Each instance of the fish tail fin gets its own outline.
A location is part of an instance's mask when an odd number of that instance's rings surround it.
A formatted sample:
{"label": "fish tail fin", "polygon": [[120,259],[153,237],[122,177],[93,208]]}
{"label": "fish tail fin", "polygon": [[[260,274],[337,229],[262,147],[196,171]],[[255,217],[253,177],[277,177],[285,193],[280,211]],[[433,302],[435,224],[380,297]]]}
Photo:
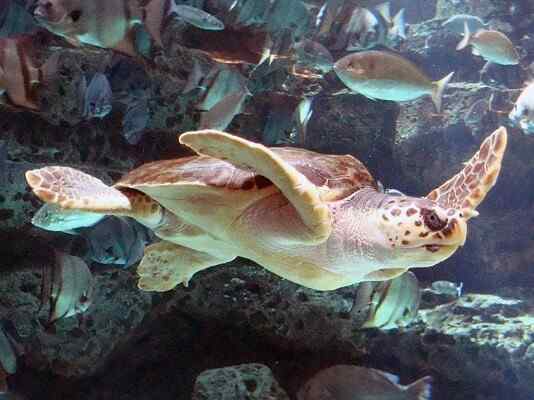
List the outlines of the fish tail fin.
{"label": "fish tail fin", "polygon": [[389,1],[380,4],[375,7],[376,10],[379,14],[387,23],[391,23],[392,22],[391,18],[390,9],[390,5]]}
{"label": "fish tail fin", "polygon": [[458,44],[456,48],[456,50],[461,50],[468,46],[470,43],[471,37],[471,33],[468,26],[467,22],[464,21],[464,36],[462,39]]}
{"label": "fish tail fin", "polygon": [[428,376],[425,376],[405,388],[407,394],[406,398],[410,400],[431,400],[431,389],[432,377]]}
{"label": "fish tail fin", "polygon": [[401,37],[402,39],[406,39],[406,34],[405,19],[404,15],[405,9],[403,8],[396,14],[392,21],[393,26],[391,30],[392,33],[397,36]]}
{"label": "fish tail fin", "polygon": [[443,93],[454,74],[454,72],[452,72],[440,80],[433,83],[434,87],[432,94],[432,99],[435,105],[438,114],[441,110],[442,100]]}

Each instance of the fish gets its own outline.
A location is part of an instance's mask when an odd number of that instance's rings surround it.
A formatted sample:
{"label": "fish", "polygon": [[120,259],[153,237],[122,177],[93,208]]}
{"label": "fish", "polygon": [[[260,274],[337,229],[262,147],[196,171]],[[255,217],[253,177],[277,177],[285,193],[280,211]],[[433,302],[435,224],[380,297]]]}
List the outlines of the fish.
{"label": "fish", "polygon": [[388,26],[388,36],[394,38],[399,37],[406,40],[406,30],[404,14],[405,10],[401,8],[392,19],[390,12],[390,2],[385,2],[375,7],[381,17],[383,17],[386,22]]}
{"label": "fish", "polygon": [[439,294],[447,295],[453,297],[461,297],[462,293],[463,286],[463,282],[460,282],[460,285],[449,281],[445,281],[441,280],[442,281],[435,281],[430,285],[433,291]]}
{"label": "fish", "polygon": [[246,89],[241,91],[228,94],[208,111],[204,112],[201,116],[199,129],[210,129],[225,130],[231,122],[235,116],[242,112],[242,109],[246,100],[251,94]]}
{"label": "fish", "polygon": [[95,73],[88,86],[85,92],[83,116],[88,119],[97,118],[103,118],[111,112],[113,96],[110,84],[105,74],[101,73]]}
{"label": "fish", "polygon": [[512,110],[508,116],[512,123],[519,125],[526,134],[534,134],[534,82],[529,82],[520,94]]}
{"label": "fish", "polygon": [[[12,375],[16,373],[17,369],[17,354],[13,345],[12,339],[9,336],[5,331],[3,327],[0,326],[0,371],[4,371],[4,375]],[[1,393],[3,388],[7,389],[7,384],[3,385],[0,383],[0,391]],[[0,377],[0,382],[2,381],[1,375]]]}
{"label": "fish", "polygon": [[200,110],[208,111],[218,103],[225,97],[232,93],[239,93],[243,91],[246,84],[246,80],[243,75],[242,75],[233,68],[221,68],[216,73],[203,100],[197,107]]}
{"label": "fish", "polygon": [[484,22],[480,17],[466,14],[459,14],[451,17],[442,23],[442,26],[451,31],[460,34],[464,34],[464,23],[467,23],[469,28],[470,32],[476,32],[481,29],[485,29],[490,25]]}
{"label": "fish", "polygon": [[310,379],[298,392],[297,400],[354,400],[363,399],[398,400],[430,400],[432,377],[426,376],[406,386],[399,384],[399,378],[392,374],[376,369],[350,365],[336,365],[319,372]]}
{"label": "fish", "polygon": [[143,255],[145,246],[154,240],[154,236],[150,230],[130,218],[112,216],[108,216],[94,226],[77,230],[78,234],[85,239],[88,245],[88,251],[87,256],[93,261],[103,264],[112,264],[127,268],[140,261]]}
{"label": "fish", "polygon": [[443,92],[455,72],[452,72],[440,80],[433,82],[414,64],[398,55],[384,51],[370,50],[347,55],[343,57],[334,64],[334,70],[342,82],[351,90],[359,93],[371,99],[398,101],[405,101],[412,100],[424,95],[431,95],[437,112],[441,110]]}
{"label": "fish", "polygon": [[35,36],[27,34],[22,34],[7,38],[0,38],[0,94],[5,94],[10,102],[14,105],[38,111],[39,107],[38,91],[40,86],[48,84],[56,74],[59,57],[59,52],[53,52],[46,62],[38,68],[36,58]]}
{"label": "fish", "polygon": [[150,118],[150,111],[147,98],[142,97],[138,97],[131,100],[128,104],[127,110],[123,118],[122,125],[122,135],[126,140],[129,143],[133,145],[137,144],[141,139]]}
{"label": "fish", "polygon": [[94,290],[94,279],[90,270],[85,262],[81,258],[69,255],[62,252],[56,251],[55,262],[53,267],[43,273],[42,292],[41,300],[43,305],[48,300],[50,307],[48,323],[51,324],[62,318],[67,318],[79,314],[85,313],[93,302]]}
{"label": "fish", "polygon": [[334,60],[329,50],[321,44],[309,39],[303,39],[294,43],[292,47],[293,58],[295,63],[293,71],[311,71],[311,73],[316,71],[321,75],[325,74],[331,71],[333,67]]}
{"label": "fish", "polygon": [[338,42],[343,42],[335,46],[341,48],[346,47],[347,50],[360,49],[364,49],[372,47],[378,44],[386,44],[387,29],[387,21],[383,18],[378,17],[367,8],[360,7],[356,7],[352,12],[351,18],[343,27],[338,38]]}
{"label": "fish", "polygon": [[38,0],[34,9],[33,14],[39,24],[53,33],[63,37],[74,46],[85,44],[111,49],[135,57],[141,55],[136,48],[134,26],[144,24],[148,32],[157,44],[162,47],[161,33],[167,17],[174,12],[176,6],[173,0],[149,0],[144,7],[138,6],[138,2],[125,0]]}
{"label": "fish", "polygon": [[182,91],[182,94],[186,94],[194,90],[195,88],[199,87],[200,83],[204,77],[199,63],[195,58],[193,61],[193,67],[191,71],[188,76],[186,83]]}
{"label": "fish", "polygon": [[300,144],[304,144],[306,141],[307,134],[306,136],[307,127],[308,123],[312,116],[314,111],[312,107],[313,103],[313,97],[304,97],[299,103],[295,111],[295,117],[297,128],[298,139]]}
{"label": "fish", "polygon": [[369,328],[392,329],[400,327],[404,327],[411,323],[416,317],[420,305],[421,295],[418,280],[412,272],[408,271],[402,275],[391,280],[379,282],[363,282],[358,286],[356,298],[353,308],[353,312],[362,313],[366,316],[361,328]]}
{"label": "fish", "polygon": [[177,14],[178,18],[179,18],[192,25],[198,28],[206,30],[213,30],[217,31],[226,29],[223,22],[213,15],[208,13],[201,9],[194,7],[186,5],[178,5],[174,7],[173,12]]}
{"label": "fish", "polygon": [[45,203],[34,215],[31,221],[34,226],[50,231],[61,232],[72,234],[76,234],[75,229],[92,226],[99,222],[104,218],[103,214],[76,210],[74,211],[69,209],[63,208],[51,203]]}
{"label": "fish", "polygon": [[455,49],[462,50],[471,44],[473,54],[482,57],[489,62],[501,65],[515,65],[519,64],[520,56],[510,39],[504,34],[498,31],[482,29],[473,34],[471,32],[467,22],[464,20],[464,36]]}

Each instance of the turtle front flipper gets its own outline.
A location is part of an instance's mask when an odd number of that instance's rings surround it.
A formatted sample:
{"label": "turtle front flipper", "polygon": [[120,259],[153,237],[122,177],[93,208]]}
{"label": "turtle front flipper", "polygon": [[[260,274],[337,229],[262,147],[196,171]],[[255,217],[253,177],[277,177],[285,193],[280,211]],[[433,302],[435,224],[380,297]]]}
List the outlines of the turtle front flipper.
{"label": "turtle front flipper", "polygon": [[179,142],[190,147],[199,154],[210,156],[227,161],[239,168],[249,169],[273,182],[295,208],[308,230],[305,235],[301,235],[303,244],[316,244],[324,242],[329,236],[332,229],[330,212],[326,204],[321,200],[317,187],[313,184],[303,175],[267,147],[220,131],[212,130],[201,130],[182,134],[179,138]]}
{"label": "turtle front flipper", "polygon": [[37,196],[44,202],[58,205],[62,208],[107,213],[132,211],[132,206],[128,197],[120,191],[103,183],[101,180],[74,168],[67,167],[51,166],[27,171],[25,175],[29,185]]}
{"label": "turtle front flipper", "polygon": [[215,257],[209,254],[181,246],[166,241],[162,241],[146,247],[144,256],[137,270],[139,277],[138,286],[141,290],[162,292],[170,290],[182,282],[187,287],[189,282],[194,274],[209,267],[230,261],[232,259],[223,259]]}
{"label": "turtle front flipper", "polygon": [[462,171],[461,171],[439,187],[435,189],[426,196],[429,199],[435,201],[443,207],[454,208],[462,211],[463,215],[466,220],[477,215],[476,207],[482,202],[486,195],[496,182],[501,168],[502,161],[507,144],[507,131],[505,127],[500,127],[482,142],[479,150],[475,154],[465,165]]}
{"label": "turtle front flipper", "polygon": [[148,196],[135,190],[119,190],[104,183],[99,179],[74,168],[66,167],[52,166],[26,171],[26,180],[33,191],[44,203],[55,204],[64,209],[113,215],[129,216],[148,227],[153,228],[162,222],[163,210],[159,204]]}

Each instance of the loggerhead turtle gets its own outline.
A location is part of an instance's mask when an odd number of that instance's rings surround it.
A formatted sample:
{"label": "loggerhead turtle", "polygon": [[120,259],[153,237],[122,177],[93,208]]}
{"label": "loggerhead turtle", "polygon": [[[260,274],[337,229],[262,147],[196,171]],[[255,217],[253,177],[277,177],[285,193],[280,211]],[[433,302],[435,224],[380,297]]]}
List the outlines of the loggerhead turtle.
{"label": "loggerhead turtle", "polygon": [[507,142],[506,128],[501,127],[483,142],[480,149],[466,164],[462,171],[424,198],[392,195],[380,191],[376,182],[362,163],[350,155],[326,155],[298,148],[270,148],[220,131],[206,130],[183,133],[178,141],[198,152],[198,156],[148,163],[132,171],[110,188],[98,179],[73,168],[53,166],[27,171],[26,179],[36,195],[44,201],[67,209],[130,216],[150,228],[163,240],[147,247],[137,271],[140,277],[138,285],[142,290],[167,291],[181,283],[186,283],[197,272],[240,256],[251,259],[275,274],[309,288],[329,290],[363,281],[379,281],[394,278],[412,267],[430,267],[451,256],[466,240],[467,220],[477,214],[476,208],[496,181]]}

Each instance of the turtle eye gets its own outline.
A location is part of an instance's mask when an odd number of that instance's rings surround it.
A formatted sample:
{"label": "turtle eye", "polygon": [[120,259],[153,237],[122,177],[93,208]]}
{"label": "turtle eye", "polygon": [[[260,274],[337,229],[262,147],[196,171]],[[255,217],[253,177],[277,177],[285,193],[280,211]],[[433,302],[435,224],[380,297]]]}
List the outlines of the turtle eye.
{"label": "turtle eye", "polygon": [[69,16],[73,22],[76,22],[80,19],[81,15],[81,11],[79,10],[75,10],[71,12]]}
{"label": "turtle eye", "polygon": [[434,210],[426,209],[422,209],[421,212],[425,226],[429,228],[432,231],[437,231],[443,229],[447,225],[447,221],[444,221],[439,218],[437,214]]}

